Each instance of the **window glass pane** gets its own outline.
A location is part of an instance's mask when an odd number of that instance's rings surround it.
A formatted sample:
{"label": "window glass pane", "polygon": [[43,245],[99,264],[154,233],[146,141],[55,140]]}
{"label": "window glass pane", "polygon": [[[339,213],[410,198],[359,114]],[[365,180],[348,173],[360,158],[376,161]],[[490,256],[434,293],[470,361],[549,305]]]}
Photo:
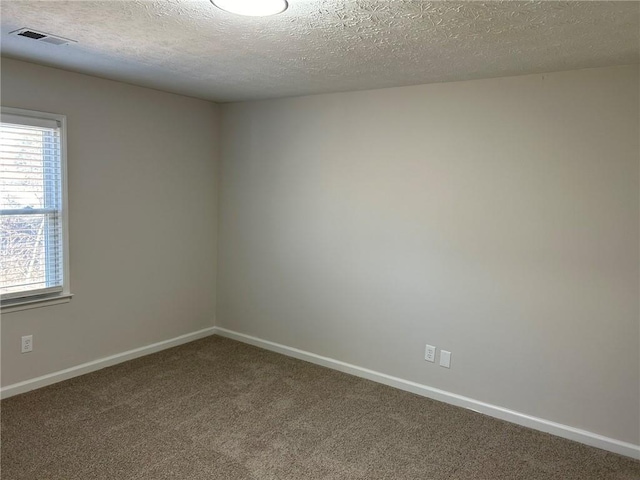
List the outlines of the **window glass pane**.
{"label": "window glass pane", "polygon": [[44,215],[13,215],[7,216],[3,215],[0,219],[2,235],[0,242],[0,257],[2,264],[2,272],[0,276],[0,293],[9,293],[31,289],[47,288],[45,241],[46,220]]}

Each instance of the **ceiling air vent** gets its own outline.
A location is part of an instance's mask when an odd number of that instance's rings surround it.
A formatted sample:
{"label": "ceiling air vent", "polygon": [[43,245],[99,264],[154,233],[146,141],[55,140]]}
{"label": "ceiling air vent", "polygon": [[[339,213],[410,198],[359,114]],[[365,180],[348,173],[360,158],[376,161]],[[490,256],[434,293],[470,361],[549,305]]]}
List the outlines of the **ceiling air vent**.
{"label": "ceiling air vent", "polygon": [[10,32],[11,35],[15,35],[34,40],[55,45],[63,45],[71,43],[77,43],[73,40],[62,37],[26,28],[21,29]]}

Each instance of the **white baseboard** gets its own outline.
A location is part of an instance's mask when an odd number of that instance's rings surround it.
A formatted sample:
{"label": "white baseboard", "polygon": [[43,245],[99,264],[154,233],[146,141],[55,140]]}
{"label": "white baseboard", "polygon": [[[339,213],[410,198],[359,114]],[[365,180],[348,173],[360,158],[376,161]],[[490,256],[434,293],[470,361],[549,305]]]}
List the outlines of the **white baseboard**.
{"label": "white baseboard", "polygon": [[0,388],[0,398],[6,398],[59,382],[133,359],[150,354],[215,334],[215,327],[210,327],[156,343],[99,359],[69,368],[24,381],[13,384]]}
{"label": "white baseboard", "polygon": [[214,327],[215,334],[312,363],[360,377],[453,405],[465,408],[503,420],[612,452],[633,458],[640,459],[640,446],[618,440],[580,429],[529,415],[428,386],[364,368],[326,357],[219,327]]}
{"label": "white baseboard", "polygon": [[117,364],[215,334],[282,354],[380,383],[450,404],[465,408],[507,421],[633,458],[640,459],[640,446],[607,437],[587,431],[522,413],[407,380],[385,374],[298,349],[218,327],[212,327],[82,364],[66,369],[0,388],[0,398],[6,398],[59,382]]}

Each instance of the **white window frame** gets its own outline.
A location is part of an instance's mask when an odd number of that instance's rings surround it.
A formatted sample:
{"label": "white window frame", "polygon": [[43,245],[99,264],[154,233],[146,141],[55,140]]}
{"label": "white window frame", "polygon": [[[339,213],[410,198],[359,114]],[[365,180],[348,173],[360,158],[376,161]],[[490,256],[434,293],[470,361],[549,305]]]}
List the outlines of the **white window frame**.
{"label": "white window frame", "polygon": [[34,296],[25,291],[26,295],[0,300],[0,310],[2,314],[28,309],[70,302],[71,298],[69,272],[69,239],[68,216],[68,193],[67,170],[67,124],[66,115],[1,106],[0,110],[2,114],[15,115],[36,119],[53,120],[58,122],[60,126],[60,148],[62,203],[61,218],[62,240],[62,252],[63,256],[62,267],[62,276],[63,280],[62,291],[49,294]]}

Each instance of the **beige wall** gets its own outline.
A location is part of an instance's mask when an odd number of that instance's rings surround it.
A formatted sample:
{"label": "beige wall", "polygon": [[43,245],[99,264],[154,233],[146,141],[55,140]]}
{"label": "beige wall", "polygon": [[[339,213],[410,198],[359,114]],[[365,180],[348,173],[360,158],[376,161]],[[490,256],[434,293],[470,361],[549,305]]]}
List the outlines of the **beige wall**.
{"label": "beige wall", "polygon": [[[225,105],[223,110],[217,325],[631,443],[640,444],[639,263],[639,170],[638,67],[631,66]],[[453,351],[451,370],[423,361],[425,342]]]}
{"label": "beige wall", "polygon": [[[75,297],[70,303],[1,315],[2,384],[6,385],[212,326],[215,315],[215,279],[216,263],[218,107],[208,102],[2,58],[1,85],[1,105],[66,114],[68,119],[68,156],[71,290]],[[20,355],[20,336],[34,334],[34,352]]]}

